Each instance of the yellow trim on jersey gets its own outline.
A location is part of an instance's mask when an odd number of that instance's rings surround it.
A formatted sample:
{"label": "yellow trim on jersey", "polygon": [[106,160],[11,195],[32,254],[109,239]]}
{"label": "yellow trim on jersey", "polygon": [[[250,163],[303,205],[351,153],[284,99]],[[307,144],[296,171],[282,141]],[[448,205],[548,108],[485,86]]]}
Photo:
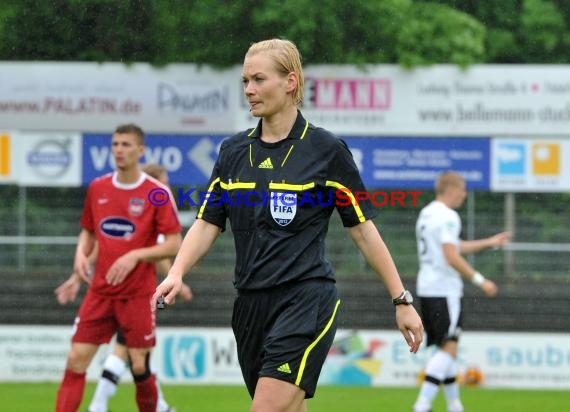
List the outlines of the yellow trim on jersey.
{"label": "yellow trim on jersey", "polygon": [[269,189],[272,190],[277,190],[294,191],[296,192],[303,191],[311,189],[315,187],[315,183],[311,182],[306,184],[298,184],[278,183],[270,182],[269,185]]}
{"label": "yellow trim on jersey", "polygon": [[[285,157],[282,163],[281,162],[281,167],[283,167],[292,151],[294,147],[294,144],[292,144]],[[300,140],[302,140],[305,136],[308,129],[309,123],[307,119],[306,122],[306,123],[303,131],[299,139]]]}
{"label": "yellow trim on jersey", "polygon": [[[300,137],[300,140],[302,140],[305,136],[308,129],[309,123],[307,119],[306,122],[306,123],[303,131]],[[248,134],[247,136],[250,137],[253,135],[256,130],[257,126],[251,130]]]}
{"label": "yellow trim on jersey", "polygon": [[330,328],[334,320],[339,306],[341,302],[339,298],[336,303],[333,313],[327,324],[323,330],[315,340],[309,345],[305,351],[300,365],[298,374],[295,383],[298,387],[301,382],[307,359],[311,351],[319,342],[323,338]]}
{"label": "yellow trim on jersey", "polygon": [[[252,145],[250,142],[249,148],[249,152],[250,166],[253,167],[252,152]],[[247,136],[250,137],[253,135],[257,127],[255,127],[249,132]]]}
{"label": "yellow trim on jersey", "polygon": [[[252,145],[250,142],[249,149],[249,158],[250,166],[253,167],[253,150]],[[282,168],[288,159],[294,147],[294,144],[292,144],[285,157],[281,164]],[[307,132],[309,125],[308,119],[307,121],[306,119],[306,123],[302,133],[299,139],[300,140],[302,140],[305,136]],[[252,136],[256,129],[255,127],[247,136],[250,137]],[[263,167],[261,168],[265,168],[267,167]]]}
{"label": "yellow trim on jersey", "polygon": [[351,199],[351,203],[353,206],[357,215],[358,219],[361,223],[366,221],[366,219],[363,214],[362,211],[353,195],[352,191],[340,183],[338,182],[333,181],[329,181],[327,180],[325,184],[326,186],[330,186],[339,189],[343,190],[344,193]]}
{"label": "yellow trim on jersey", "polygon": [[308,120],[306,120],[306,124],[302,134],[301,135],[300,140],[302,140],[305,136],[306,133],[308,129],[309,124]]}
{"label": "yellow trim on jersey", "polygon": [[218,177],[214,179],[208,188],[207,194],[205,195],[203,204],[201,206],[198,213],[197,218],[201,218],[202,216],[208,200],[212,193],[214,187],[219,181],[220,183],[220,178]]}
{"label": "yellow trim on jersey", "polygon": [[282,163],[281,162],[281,167],[283,167],[289,156],[294,147],[294,145],[291,145],[291,146],[286,155]]}
{"label": "yellow trim on jersey", "polygon": [[255,182],[231,182],[227,183],[220,181],[220,185],[222,189],[226,190],[249,189],[253,189],[257,186]]}

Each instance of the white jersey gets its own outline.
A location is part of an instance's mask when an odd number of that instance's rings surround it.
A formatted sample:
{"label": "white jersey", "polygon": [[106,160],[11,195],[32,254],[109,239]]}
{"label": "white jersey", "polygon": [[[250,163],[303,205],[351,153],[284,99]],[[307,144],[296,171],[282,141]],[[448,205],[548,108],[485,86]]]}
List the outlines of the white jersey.
{"label": "white jersey", "polygon": [[419,271],[417,281],[417,295],[425,297],[461,297],[463,293],[463,282],[460,274],[448,264],[443,252],[443,244],[454,244],[459,250],[461,226],[461,221],[458,213],[441,202],[434,200],[421,210],[416,225],[416,234],[419,262]]}

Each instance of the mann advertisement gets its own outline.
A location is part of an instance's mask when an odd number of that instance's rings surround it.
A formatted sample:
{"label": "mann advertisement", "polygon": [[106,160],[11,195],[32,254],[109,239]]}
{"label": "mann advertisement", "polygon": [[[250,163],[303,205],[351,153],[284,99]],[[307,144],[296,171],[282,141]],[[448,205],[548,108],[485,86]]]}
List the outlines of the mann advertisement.
{"label": "mann advertisement", "polygon": [[[410,136],[483,136],[510,135],[531,137],[538,136],[567,135],[570,116],[570,65],[475,65],[466,69],[445,65],[406,70],[393,65],[375,65],[358,68],[347,65],[319,65],[305,67],[305,97],[302,110],[309,120],[338,134],[373,136],[391,135]],[[175,64],[156,69],[147,64],[91,63],[5,62],[0,65],[0,125],[7,130],[25,130],[91,132],[111,132],[118,123],[135,122],[148,132],[159,133],[194,134],[199,133],[231,134],[255,124],[243,95],[240,66],[222,70],[190,64]]]}

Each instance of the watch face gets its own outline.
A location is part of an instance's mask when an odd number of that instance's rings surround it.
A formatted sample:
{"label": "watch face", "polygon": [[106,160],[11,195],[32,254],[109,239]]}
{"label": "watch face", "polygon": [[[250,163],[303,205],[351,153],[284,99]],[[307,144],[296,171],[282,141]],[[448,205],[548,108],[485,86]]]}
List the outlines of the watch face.
{"label": "watch face", "polygon": [[407,290],[405,290],[401,296],[397,298],[393,299],[394,306],[395,305],[406,304],[408,305],[413,303],[413,297],[411,293]]}

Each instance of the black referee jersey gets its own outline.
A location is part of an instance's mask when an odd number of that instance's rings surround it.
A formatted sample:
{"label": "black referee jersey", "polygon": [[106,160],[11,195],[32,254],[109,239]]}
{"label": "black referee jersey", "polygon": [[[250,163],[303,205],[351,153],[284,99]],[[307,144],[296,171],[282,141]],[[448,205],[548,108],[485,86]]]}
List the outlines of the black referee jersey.
{"label": "black referee jersey", "polygon": [[360,175],[346,144],[327,130],[313,126],[298,112],[297,119],[287,138],[275,143],[266,143],[260,139],[262,123],[261,119],[256,128],[236,134],[223,142],[207,190],[197,216],[224,229],[228,217],[234,237],[236,252],[234,284],[237,289],[258,289],[272,287],[288,282],[316,278],[335,278],[330,264],[325,258],[325,241],[330,217],[334,208],[338,210],[345,227],[350,227],[373,217],[375,213],[369,201],[352,202],[347,200],[352,193],[365,191]]}

